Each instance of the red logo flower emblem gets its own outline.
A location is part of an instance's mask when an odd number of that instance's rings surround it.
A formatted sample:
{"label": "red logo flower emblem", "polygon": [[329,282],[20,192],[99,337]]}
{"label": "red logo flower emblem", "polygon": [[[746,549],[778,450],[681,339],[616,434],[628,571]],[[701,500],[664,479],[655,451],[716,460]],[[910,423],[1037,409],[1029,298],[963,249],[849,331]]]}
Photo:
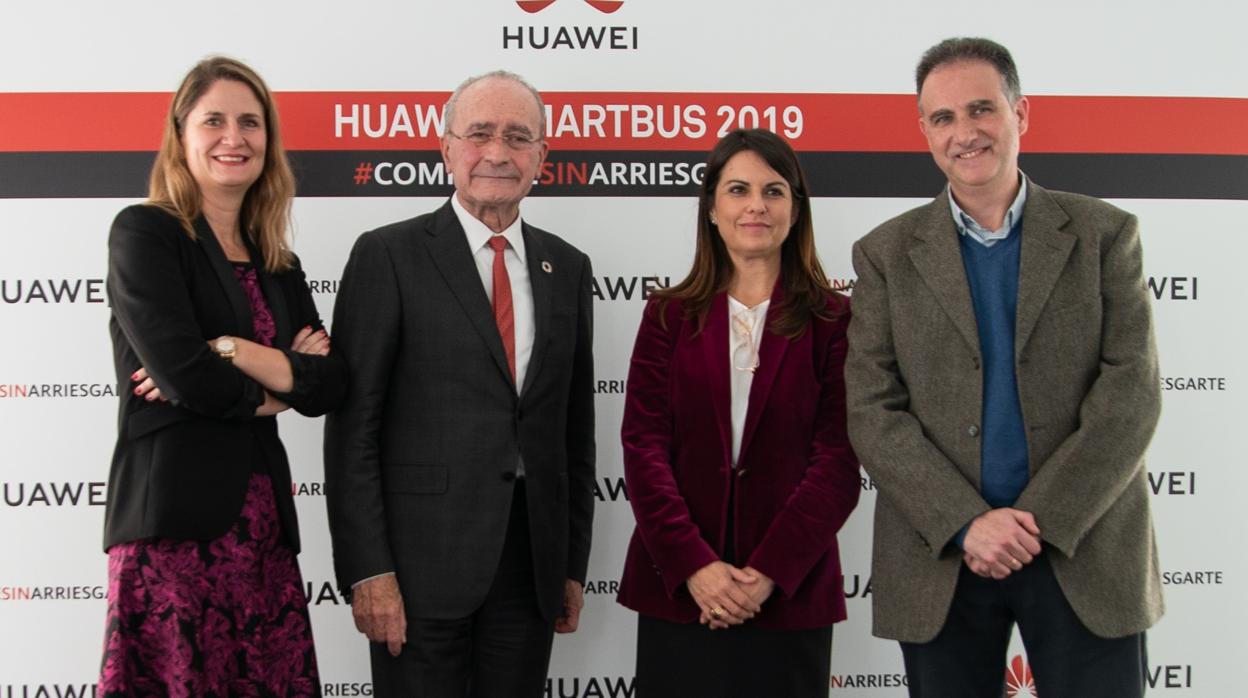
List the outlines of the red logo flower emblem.
{"label": "red logo flower emblem", "polygon": [[[584,0],[588,5],[601,12],[608,14],[613,13],[619,9],[623,4],[624,0]],[[557,0],[516,0],[516,4],[524,11],[528,13],[536,13],[543,10],[555,2]]]}
{"label": "red logo flower emblem", "polygon": [[556,0],[517,0],[517,5],[526,12],[531,13],[535,13],[540,11],[552,4]]}
{"label": "red logo flower emblem", "polygon": [[1028,665],[1021,655],[1016,655],[1007,666],[1006,673],[1006,694],[1009,698],[1020,697],[1038,698],[1033,676]]}

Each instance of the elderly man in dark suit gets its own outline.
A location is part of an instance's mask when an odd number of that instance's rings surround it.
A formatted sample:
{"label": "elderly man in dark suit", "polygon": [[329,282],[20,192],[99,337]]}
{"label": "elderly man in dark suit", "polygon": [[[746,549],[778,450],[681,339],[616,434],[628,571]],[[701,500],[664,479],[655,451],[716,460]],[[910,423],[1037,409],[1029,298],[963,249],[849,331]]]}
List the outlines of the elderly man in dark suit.
{"label": "elderly man in dark suit", "polygon": [[917,69],[920,123],[936,162],[948,177],[948,189],[931,202],[883,224],[853,246],[857,276],[846,374],[850,430],[854,447],[877,486],[873,567],[875,635],[900,640],[912,696],[1002,696],[1005,657],[1013,625],[1020,629],[1040,696],[1128,696],[1142,695],[1145,670],[1144,632],[1163,612],[1143,457],[1159,417],[1160,399],[1157,362],[1136,217],[1094,198],[1042,189],[1017,170],[1019,139],[1028,127],[1029,107],[1007,49],[985,39],[950,39],[928,50]]}
{"label": "elderly man in dark suit", "polygon": [[334,311],[335,348],[350,366],[350,388],[345,406],[326,421],[325,460],[329,515],[338,583],[350,591],[356,626],[370,639],[374,683],[378,696],[540,696],[544,689],[553,631],[572,632],[577,626],[590,547],[594,468],[590,259],[566,242],[521,220],[518,209],[546,155],[544,108],[537,92],[518,76],[500,71],[468,80],[455,91],[446,107],[442,152],[457,191],[435,212],[365,233],[357,240],[344,273]]}

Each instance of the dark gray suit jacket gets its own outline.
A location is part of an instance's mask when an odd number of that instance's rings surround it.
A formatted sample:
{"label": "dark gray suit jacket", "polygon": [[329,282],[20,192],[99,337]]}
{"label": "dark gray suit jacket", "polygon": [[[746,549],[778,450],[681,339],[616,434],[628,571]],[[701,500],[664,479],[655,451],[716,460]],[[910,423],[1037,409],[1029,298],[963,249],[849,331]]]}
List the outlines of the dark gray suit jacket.
{"label": "dark gray suit jacket", "polygon": [[342,588],[379,573],[396,571],[408,615],[427,618],[465,617],[479,606],[490,588],[505,537],[518,459],[523,458],[539,606],[549,620],[561,615],[564,579],[584,580],[588,562],[593,507],[594,441],[591,267],[588,257],[555,236],[526,224],[522,225],[535,309],[535,340],[523,387],[517,396],[490,305],[463,231],[449,202],[432,213],[362,234],[354,246],[337,295],[333,327],[334,351],[343,357],[351,371],[348,399],[326,422],[325,457],[327,499],[337,579]]}
{"label": "dark gray suit jacket", "polygon": [[[1028,445],[1031,479],[1014,506],[1034,514],[1058,581],[1081,621],[1098,636],[1113,637],[1139,632],[1158,620],[1163,608],[1143,457],[1161,411],[1158,367],[1136,217],[1101,201],[1080,195],[1047,191],[1031,183],[1024,211],[1015,340],[1015,368]],[[953,538],[962,527],[990,508],[980,495],[980,441],[983,381],[976,319],[946,193],[930,203],[888,221],[855,244],[852,257],[857,272],[846,374],[850,436],[864,467],[877,483],[873,565],[874,634],[911,642],[929,642],[943,627],[962,560]]]}

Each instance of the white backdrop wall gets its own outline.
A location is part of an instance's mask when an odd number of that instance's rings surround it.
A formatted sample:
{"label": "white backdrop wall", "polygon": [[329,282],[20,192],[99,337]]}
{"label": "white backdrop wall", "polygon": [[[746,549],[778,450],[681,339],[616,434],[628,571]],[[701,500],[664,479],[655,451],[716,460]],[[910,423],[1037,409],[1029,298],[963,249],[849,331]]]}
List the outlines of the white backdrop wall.
{"label": "white backdrop wall", "polygon": [[[116,414],[103,284],[107,228],[118,209],[141,198],[167,95],[194,61],[215,52],[249,61],[281,95],[284,128],[301,177],[294,238],[323,317],[332,315],[335,285],[354,238],[365,229],[432,210],[450,190],[437,181],[435,141],[419,127],[463,77],[501,67],[520,72],[546,93],[552,110],[552,162],[603,169],[606,182],[555,168],[523,206],[524,217],[584,249],[595,262],[599,491],[587,601],[580,632],[556,639],[548,695],[560,698],[631,695],[635,616],[612,600],[633,518],[623,490],[618,431],[628,357],[647,286],[680,279],[691,259],[696,204],[680,172],[708,150],[723,119],[775,107],[775,123],[802,153],[818,195],[813,203],[819,250],[830,277],[852,284],[849,245],[876,224],[939,193],[940,180],[914,123],[912,70],[921,51],[947,35],[987,35],[1012,48],[1033,106],[1033,132],[1023,137],[1023,168],[1045,185],[1103,195],[1140,216],[1166,387],[1164,415],[1148,461],[1169,612],[1149,636],[1150,686],[1195,696],[1237,696],[1248,565],[1238,501],[1248,481],[1240,423],[1245,413],[1242,310],[1248,298],[1239,276],[1248,210],[1248,54],[1242,34],[1248,11],[1228,1],[1095,3],[1060,0],[1031,8],[968,0],[881,3],[720,0],[714,3],[626,0],[608,14],[580,0],[562,0],[532,15],[510,0],[454,2],[223,2],[195,7],[136,0],[122,3],[52,2],[5,8],[0,57],[0,401],[0,698],[91,694],[103,637],[106,566],[100,534]],[[318,657],[326,695],[371,695],[366,647],[334,589],[324,504],[320,421],[283,414],[280,427],[293,465]],[[829,689],[832,696],[904,696],[902,661],[894,643],[870,637],[870,518],[875,492],[864,474],[862,502],[841,535],[850,619],[836,628]],[[645,109],[680,108],[690,130],[668,138],[648,132]],[[1030,695],[1021,645],[1015,644],[1011,695]],[[603,106],[604,132],[585,129],[586,104]],[[581,36],[604,32],[604,48],[573,48]],[[383,104],[388,109],[387,134],[368,136],[375,126]],[[683,163],[662,181],[658,163]],[[577,117],[556,132],[565,106]],[[407,109],[413,136],[394,119]]]}

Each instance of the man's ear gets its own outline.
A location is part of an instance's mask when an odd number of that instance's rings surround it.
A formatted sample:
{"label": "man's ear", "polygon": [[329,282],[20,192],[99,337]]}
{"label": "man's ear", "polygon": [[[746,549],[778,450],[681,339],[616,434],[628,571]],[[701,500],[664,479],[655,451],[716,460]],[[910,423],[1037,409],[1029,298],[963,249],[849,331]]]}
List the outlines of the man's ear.
{"label": "man's ear", "polygon": [[1021,96],[1013,106],[1014,113],[1018,121],[1018,131],[1020,136],[1026,133],[1029,123],[1029,111],[1030,107],[1029,102],[1026,96]]}

